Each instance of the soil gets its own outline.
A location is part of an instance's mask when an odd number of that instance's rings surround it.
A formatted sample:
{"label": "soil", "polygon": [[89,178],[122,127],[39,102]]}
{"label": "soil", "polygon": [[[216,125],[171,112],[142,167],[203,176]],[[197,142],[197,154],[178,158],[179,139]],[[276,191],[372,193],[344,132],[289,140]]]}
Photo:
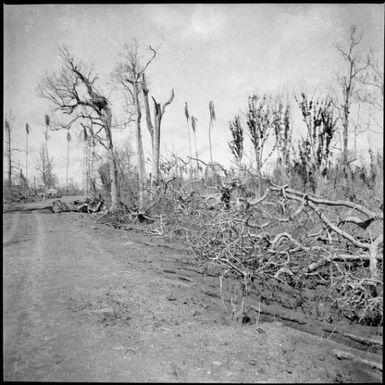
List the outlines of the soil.
{"label": "soil", "polygon": [[202,273],[191,260],[183,245],[166,242],[132,231],[116,230],[101,224],[96,224],[94,215],[75,213],[53,214],[44,209],[25,212],[21,211],[3,214],[3,379],[7,381],[148,382],[221,382],[285,383],[382,382],[382,371],[352,360],[338,359],[332,349],[347,351],[368,360],[382,362],[382,355],[360,350],[289,327],[273,319],[261,318],[253,323],[242,324],[230,316],[219,295],[219,279]]}

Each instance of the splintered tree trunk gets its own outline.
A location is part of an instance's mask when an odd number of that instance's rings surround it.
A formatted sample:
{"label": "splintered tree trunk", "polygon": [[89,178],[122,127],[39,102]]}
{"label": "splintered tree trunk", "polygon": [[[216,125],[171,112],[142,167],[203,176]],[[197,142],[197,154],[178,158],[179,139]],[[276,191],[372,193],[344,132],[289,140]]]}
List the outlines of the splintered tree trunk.
{"label": "splintered tree trunk", "polygon": [[144,73],[142,76],[142,83],[143,99],[145,111],[146,121],[148,130],[150,134],[152,147],[152,161],[151,184],[151,188],[154,182],[154,181],[158,179],[158,175],[155,171],[154,173],[155,151],[156,145],[155,141],[156,141],[154,132],[154,128],[152,124],[150,109],[149,104],[148,97],[149,89],[148,91],[145,75]]}
{"label": "splintered tree trunk", "polygon": [[156,186],[159,182],[159,169],[160,147],[160,129],[162,116],[161,111],[160,105],[154,101],[154,121],[155,125],[154,129],[153,146],[153,152],[152,171],[153,181]]}
{"label": "splintered tree trunk", "polygon": [[[145,74],[143,72],[142,77],[142,82],[143,100],[145,111],[147,127],[151,137],[152,145],[151,181],[151,186],[159,184],[160,162],[160,132],[161,122],[166,106],[172,102],[174,97],[174,92],[172,89],[171,97],[167,102],[163,104],[163,107],[152,97],[154,104],[154,127],[152,123],[148,97],[149,91],[147,87]],[[140,164],[143,164],[143,170],[144,168],[144,159],[140,129],[140,121],[141,115],[138,94],[139,92],[137,83],[134,83],[134,98],[137,109],[137,138],[138,156]],[[139,200],[143,203],[143,198]],[[141,159],[139,154],[142,154]],[[145,182],[145,177],[144,175],[144,184]],[[145,175],[145,171],[142,174]]]}
{"label": "splintered tree trunk", "polygon": [[166,106],[170,104],[173,100],[174,96],[174,91],[172,90],[171,96],[169,100],[163,104],[162,108],[159,102],[158,104],[153,96],[152,98],[154,103],[154,127],[153,127],[151,119],[149,104],[148,99],[148,91],[146,83],[145,76],[143,73],[142,80],[142,87],[146,117],[147,125],[151,137],[152,143],[152,163],[151,182],[151,186],[159,184],[160,164],[160,137],[161,123],[162,117],[165,111]]}
{"label": "splintered tree trunk", "polygon": [[142,139],[141,126],[141,110],[139,100],[139,95],[138,84],[134,82],[133,90],[134,88],[134,97],[136,108],[136,114],[137,112],[136,121],[136,133],[137,155],[138,163],[139,185],[139,210],[142,210],[144,208],[145,194],[146,177],[145,168],[145,163],[143,147]]}

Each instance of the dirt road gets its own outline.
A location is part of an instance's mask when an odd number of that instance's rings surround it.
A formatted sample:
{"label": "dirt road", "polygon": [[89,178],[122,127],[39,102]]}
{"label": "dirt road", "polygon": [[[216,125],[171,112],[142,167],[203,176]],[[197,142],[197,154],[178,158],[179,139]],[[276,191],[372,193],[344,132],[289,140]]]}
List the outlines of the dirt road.
{"label": "dirt road", "polygon": [[330,351],[334,348],[341,348],[331,342],[288,328],[277,322],[258,324],[259,328],[235,323],[225,315],[218,293],[218,284],[201,275],[187,259],[186,254],[169,247],[157,247],[155,241],[134,232],[114,230],[102,225],[96,225],[91,216],[75,213],[55,214],[32,212],[28,213],[3,213],[3,366],[4,380],[25,381],[104,381],[141,382],[145,381],[194,382],[380,382],[382,373],[348,360],[338,360]]}

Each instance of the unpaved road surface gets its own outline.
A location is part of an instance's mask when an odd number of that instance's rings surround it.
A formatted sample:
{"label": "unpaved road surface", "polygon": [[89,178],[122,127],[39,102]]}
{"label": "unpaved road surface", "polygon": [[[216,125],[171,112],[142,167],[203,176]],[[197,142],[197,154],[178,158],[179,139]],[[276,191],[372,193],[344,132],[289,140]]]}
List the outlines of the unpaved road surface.
{"label": "unpaved road surface", "polygon": [[382,373],[349,360],[339,360],[331,353],[332,349],[341,347],[332,342],[287,327],[278,322],[264,323],[252,326],[238,324],[226,316],[220,298],[212,293],[219,293],[219,285],[198,272],[185,253],[174,248],[156,246],[156,240],[134,232],[115,230],[95,223],[91,216],[76,213],[52,214],[35,211],[28,213],[3,213],[3,379],[9,381],[44,381],[201,382],[380,382]]}

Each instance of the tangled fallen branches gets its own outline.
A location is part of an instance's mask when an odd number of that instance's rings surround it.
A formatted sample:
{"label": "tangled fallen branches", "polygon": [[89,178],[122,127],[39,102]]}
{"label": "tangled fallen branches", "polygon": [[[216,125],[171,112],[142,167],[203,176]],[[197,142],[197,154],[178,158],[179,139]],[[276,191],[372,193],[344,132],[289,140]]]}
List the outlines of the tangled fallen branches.
{"label": "tangled fallen branches", "polygon": [[[206,186],[200,178],[179,187],[173,179],[160,187],[145,212],[139,213],[132,208],[127,209],[114,219],[116,226],[139,221],[147,223],[144,232],[155,236],[183,239],[190,247],[194,260],[202,266],[216,266],[222,293],[222,283],[225,278],[237,279],[242,285],[238,295],[241,300],[240,308],[236,310],[233,296],[230,300],[233,313],[245,311],[245,298],[257,289],[260,300],[271,301],[281,301],[284,306],[294,308],[299,307],[316,318],[330,320],[343,317],[366,324],[382,325],[382,284],[383,240],[382,231],[383,213],[373,211],[362,205],[345,201],[334,201],[312,194],[308,194],[271,183],[263,196],[251,197],[244,194],[234,195],[234,191],[242,191],[236,183],[215,187]],[[283,285],[280,295],[277,285]]]}
{"label": "tangled fallen branches", "polygon": [[[328,312],[326,319],[343,316],[362,323],[382,324],[382,246],[383,242],[382,231],[373,231],[373,225],[377,230],[383,219],[383,212],[375,212],[355,203],[342,201],[331,201],[324,198],[302,193],[285,187],[272,185],[268,192],[262,197],[249,200],[249,204],[242,208],[234,207],[210,212],[202,210],[188,217],[189,242],[196,260],[202,263],[214,263],[221,268],[221,278],[228,276],[236,277],[244,282],[245,292],[257,282],[262,283],[273,280],[284,282],[294,289],[324,287],[328,288],[318,300]],[[353,235],[348,226],[358,226],[361,235]],[[325,310],[321,316],[325,318]]]}

